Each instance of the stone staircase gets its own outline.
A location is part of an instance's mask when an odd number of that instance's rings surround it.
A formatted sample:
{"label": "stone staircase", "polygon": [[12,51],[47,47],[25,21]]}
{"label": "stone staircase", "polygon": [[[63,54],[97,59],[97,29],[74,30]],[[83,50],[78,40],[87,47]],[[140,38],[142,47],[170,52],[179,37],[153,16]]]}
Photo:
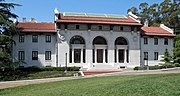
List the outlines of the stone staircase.
{"label": "stone staircase", "polygon": [[95,66],[94,64],[90,70],[117,70],[118,68],[118,67],[106,64],[96,64]]}

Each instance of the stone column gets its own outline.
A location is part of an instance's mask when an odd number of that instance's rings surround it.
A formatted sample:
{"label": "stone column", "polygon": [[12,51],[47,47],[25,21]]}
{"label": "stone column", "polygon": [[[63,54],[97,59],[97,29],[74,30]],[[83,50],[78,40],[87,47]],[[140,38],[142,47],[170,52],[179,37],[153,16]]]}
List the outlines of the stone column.
{"label": "stone column", "polygon": [[103,49],[103,63],[107,63],[105,61],[106,58],[104,57],[106,57],[105,53],[105,49]]}
{"label": "stone column", "polygon": [[125,52],[124,57],[124,63],[127,63],[127,49],[124,49],[124,54]]}
{"label": "stone column", "polygon": [[95,54],[94,53],[95,57],[95,63],[97,63],[97,50],[98,49],[94,48]]}
{"label": "stone column", "polygon": [[119,63],[119,53],[117,48],[116,51],[116,63]]}
{"label": "stone column", "polygon": [[74,63],[74,48],[72,48],[72,63]]}
{"label": "stone column", "polygon": [[81,63],[83,63],[83,48],[81,48]]}

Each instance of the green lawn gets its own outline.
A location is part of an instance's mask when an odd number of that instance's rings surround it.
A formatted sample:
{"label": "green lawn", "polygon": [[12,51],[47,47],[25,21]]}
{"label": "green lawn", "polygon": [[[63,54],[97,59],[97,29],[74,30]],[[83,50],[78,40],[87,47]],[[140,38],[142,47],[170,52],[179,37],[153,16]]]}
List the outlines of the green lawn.
{"label": "green lawn", "polygon": [[40,84],[24,86],[15,88],[9,89],[0,90],[0,95],[5,96],[180,96],[180,74],[160,74],[158,75],[129,75],[125,76],[119,75],[119,76],[99,77],[92,78],[73,80],[63,81],[57,82]]}

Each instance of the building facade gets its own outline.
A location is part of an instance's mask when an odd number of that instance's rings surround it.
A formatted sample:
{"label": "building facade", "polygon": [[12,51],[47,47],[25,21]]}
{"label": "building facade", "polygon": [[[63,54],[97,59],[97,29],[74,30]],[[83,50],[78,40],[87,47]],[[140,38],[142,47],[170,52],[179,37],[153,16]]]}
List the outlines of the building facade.
{"label": "building facade", "polygon": [[139,18],[130,12],[128,16],[107,14],[78,13],[71,13],[69,12],[59,13],[57,9],[55,9],[55,18],[54,23],[49,23],[25,22],[17,22],[17,27],[22,29],[20,35],[14,36],[14,40],[18,43],[13,46],[13,55],[14,61],[19,60],[23,60],[28,64],[24,64],[24,66],[53,66],[57,67],[62,66],[77,66],[88,70],[92,69],[96,70],[109,69],[115,69],[134,68],[135,66],[154,65],[158,65],[160,62],[162,54],[163,55],[166,48],[172,53],[173,43],[173,39],[174,35],[171,29],[163,25],[159,27],[152,27],[144,26],[140,23]]}

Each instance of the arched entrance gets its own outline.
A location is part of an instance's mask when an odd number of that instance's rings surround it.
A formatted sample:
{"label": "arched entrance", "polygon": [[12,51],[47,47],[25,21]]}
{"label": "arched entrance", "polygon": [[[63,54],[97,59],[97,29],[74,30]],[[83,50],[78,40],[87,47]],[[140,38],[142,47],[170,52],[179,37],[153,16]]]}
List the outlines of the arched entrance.
{"label": "arched entrance", "polygon": [[126,63],[130,60],[128,59],[129,57],[128,54],[129,56],[128,48],[128,44],[127,40],[123,37],[118,37],[115,41],[115,63]]}
{"label": "arched entrance", "polygon": [[70,63],[85,63],[85,41],[83,37],[76,35],[77,36],[73,36],[70,40],[70,53],[69,51],[70,55],[69,54],[70,57]]}
{"label": "arched entrance", "polygon": [[93,43],[94,48],[93,51],[93,63],[107,63],[107,44],[106,40],[102,37],[100,36],[96,36],[98,37],[94,38]]}

